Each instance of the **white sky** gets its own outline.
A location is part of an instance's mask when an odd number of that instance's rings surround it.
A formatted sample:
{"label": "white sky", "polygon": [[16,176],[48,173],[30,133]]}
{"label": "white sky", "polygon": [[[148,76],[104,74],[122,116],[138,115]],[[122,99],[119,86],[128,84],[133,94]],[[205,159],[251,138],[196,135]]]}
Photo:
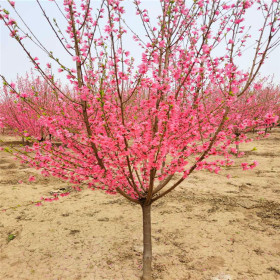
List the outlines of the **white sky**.
{"label": "white sky", "polygon": [[[53,51],[62,62],[66,62],[66,64],[73,63],[70,57],[66,55],[64,50],[58,42],[38,7],[37,3],[32,0],[28,1],[20,0],[16,0],[16,7],[20,14],[29,25],[34,33],[48,49]],[[15,80],[17,74],[24,75],[26,71],[29,71],[32,65],[22,49],[15,40],[10,37],[8,29],[0,21],[0,73],[6,77],[8,81]],[[270,54],[269,58],[263,66],[261,72],[262,75],[274,75],[276,83],[280,83],[280,47]],[[132,0],[125,2],[127,12],[126,17],[129,24],[135,31],[137,33],[143,34],[140,26],[136,20],[135,11],[132,7]],[[27,43],[27,40],[24,40],[25,43],[33,57],[38,56],[42,65],[45,65],[50,60],[32,43]],[[53,3],[45,0],[41,1],[51,19],[55,18],[59,21],[61,16]],[[154,0],[142,1],[150,15],[158,14],[159,8],[158,1]],[[252,49],[248,49],[242,57],[239,63],[242,69],[246,69],[250,66]],[[256,11],[251,11],[247,19],[252,27],[254,37],[254,30],[257,30],[259,21]],[[136,58],[138,61],[141,53],[133,44],[132,40],[126,42],[126,49],[130,51]],[[6,0],[0,0],[0,5],[11,11],[11,9]],[[95,6],[99,1],[93,0]],[[15,15],[14,18],[19,22]],[[56,76],[60,79],[59,75]]]}

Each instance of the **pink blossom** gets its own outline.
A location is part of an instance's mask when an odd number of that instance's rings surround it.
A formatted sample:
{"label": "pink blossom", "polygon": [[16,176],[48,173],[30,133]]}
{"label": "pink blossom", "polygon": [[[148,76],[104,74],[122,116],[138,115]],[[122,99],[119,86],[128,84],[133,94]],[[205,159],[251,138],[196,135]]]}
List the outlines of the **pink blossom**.
{"label": "pink blossom", "polygon": [[241,165],[243,169],[244,170],[248,170],[249,169],[248,164],[249,163],[241,163]]}
{"label": "pink blossom", "polygon": [[262,88],[262,84],[258,83],[257,82],[254,86],[255,91],[256,90],[260,90]]}
{"label": "pink blossom", "polygon": [[35,176],[30,176],[28,180],[30,181],[28,182],[34,182],[36,180]]}
{"label": "pink blossom", "polygon": [[203,45],[202,48],[204,53],[206,53],[206,54],[210,52],[210,47],[207,45]]}
{"label": "pink blossom", "polygon": [[148,66],[144,63],[138,66],[139,70],[139,73],[144,74],[148,71]]}
{"label": "pink blossom", "polygon": [[80,58],[78,56],[74,56],[72,57],[73,61],[81,62]]}

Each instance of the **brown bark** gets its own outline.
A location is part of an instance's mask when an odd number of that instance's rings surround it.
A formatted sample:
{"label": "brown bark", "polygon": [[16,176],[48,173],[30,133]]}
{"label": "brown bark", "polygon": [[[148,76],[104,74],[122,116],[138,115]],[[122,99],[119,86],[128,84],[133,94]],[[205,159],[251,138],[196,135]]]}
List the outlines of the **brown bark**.
{"label": "brown bark", "polygon": [[236,148],[238,154],[239,152],[239,144],[236,144]]}
{"label": "brown bark", "polygon": [[151,207],[150,203],[149,205],[142,204],[141,207],[142,207],[143,219],[143,276],[142,274],[141,280],[152,280],[152,250],[151,229]]}
{"label": "brown bark", "polygon": [[[236,153],[237,156],[239,152],[239,144],[236,144],[237,155]],[[236,141],[239,142],[239,135],[240,134],[236,135]]]}

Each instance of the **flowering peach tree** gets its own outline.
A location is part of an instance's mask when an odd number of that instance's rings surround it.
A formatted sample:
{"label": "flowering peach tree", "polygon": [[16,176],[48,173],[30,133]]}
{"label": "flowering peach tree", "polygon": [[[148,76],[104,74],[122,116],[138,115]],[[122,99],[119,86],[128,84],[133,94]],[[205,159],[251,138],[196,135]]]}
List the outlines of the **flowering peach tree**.
{"label": "flowering peach tree", "polygon": [[44,124],[40,122],[40,115],[52,114],[52,109],[56,101],[51,93],[52,89],[50,85],[39,76],[36,78],[32,72],[31,75],[27,74],[23,78],[18,77],[16,82],[10,84],[17,91],[10,91],[7,83],[4,82],[4,86],[2,89],[2,97],[0,115],[2,126],[6,128],[15,135],[20,135],[23,139],[29,139],[30,135],[38,141],[43,141],[48,135],[48,129]]}
{"label": "flowering peach tree", "polygon": [[[22,26],[11,15],[17,11],[14,1],[9,1],[10,11],[1,7],[0,14],[1,19],[43,79],[53,89],[49,92],[56,101],[51,111],[45,110],[40,116],[40,122],[61,145],[55,145],[49,140],[42,142],[34,140],[33,147],[26,147],[22,154],[17,151],[17,156],[31,165],[42,169],[42,174],[55,176],[68,181],[80,188],[85,185],[93,189],[100,189],[111,195],[119,194],[142,208],[143,218],[143,271],[142,280],[152,280],[151,205],[168,194],[188,178],[194,172],[205,170],[217,173],[224,167],[232,164],[231,144],[234,133],[231,120],[235,101],[253,90],[255,79],[268,54],[279,44],[280,1],[240,0],[235,1],[207,0],[184,1],[180,0],[158,0],[159,15],[148,9],[139,0],[133,1],[138,27],[132,26],[127,22],[127,6],[125,2],[117,0],[102,0],[94,9],[90,0],[64,0],[60,11],[66,24],[64,29],[51,20],[41,1],[37,0],[37,4],[55,36],[69,57],[68,64],[63,64],[53,51],[49,51],[36,37],[24,21]],[[258,10],[260,27],[251,49],[252,59],[249,70],[243,71],[238,64],[250,42],[250,31],[247,27],[246,13],[251,9]],[[26,40],[33,40],[49,58],[46,71],[39,58],[31,54],[26,44]],[[54,76],[57,71],[67,79],[69,92],[55,82]],[[11,94],[21,96],[18,88],[2,77]],[[209,102],[216,93],[219,88],[218,102]],[[133,57],[135,48],[140,55]]]}
{"label": "flowering peach tree", "polygon": [[[271,84],[260,89],[256,89],[252,92],[247,93],[237,100],[236,104],[234,104],[234,109],[231,116],[235,138],[236,150],[232,149],[235,153],[239,153],[239,144],[240,142],[253,140],[255,134],[251,133],[257,131],[256,136],[258,139],[261,135],[266,136],[267,129],[274,127],[278,123],[280,108],[280,93],[279,88]],[[250,133],[250,139],[246,136]]]}
{"label": "flowering peach tree", "polygon": [[[239,144],[243,142],[248,142],[254,139],[258,139],[262,136],[267,136],[266,131],[277,125],[279,119],[280,107],[280,91],[279,86],[275,86],[268,78],[262,78],[261,81],[255,83],[251,91],[246,91],[243,95],[238,98],[236,96],[232,98],[231,109],[228,116],[230,120],[228,123],[228,128],[231,128],[233,133],[230,137],[233,136],[232,141],[236,146],[236,148],[232,147],[231,152],[239,156]],[[223,98],[223,92],[218,88],[213,91],[207,102],[209,107],[215,107],[217,103],[222,102]]]}

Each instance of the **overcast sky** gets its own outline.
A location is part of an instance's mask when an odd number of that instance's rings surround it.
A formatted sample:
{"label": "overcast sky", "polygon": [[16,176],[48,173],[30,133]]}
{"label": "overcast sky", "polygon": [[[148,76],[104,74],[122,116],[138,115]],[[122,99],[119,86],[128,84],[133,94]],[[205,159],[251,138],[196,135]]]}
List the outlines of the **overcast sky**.
{"label": "overcast sky", "polygon": [[[32,65],[22,49],[15,40],[10,37],[8,29],[0,21],[0,73],[6,77],[8,81],[15,80],[17,74],[22,75],[32,67]],[[29,1],[17,0],[16,5],[17,9],[26,22],[29,24],[32,30],[43,44],[47,47],[48,50],[52,50],[60,58],[62,62],[67,62],[72,61],[70,57],[66,55],[61,46],[56,39],[38,7],[37,3],[32,0]],[[275,75],[275,82],[280,83],[280,48],[278,47],[270,56],[263,67],[262,66],[261,74],[266,76],[271,75]],[[127,0],[125,5],[127,13],[126,15],[127,21],[137,34],[142,32],[139,24],[136,20],[135,12],[133,9],[132,1]],[[40,59],[41,65],[45,65],[50,60],[33,44],[26,41],[25,42],[33,57],[38,56]],[[58,21],[61,16],[53,3],[48,1],[40,0],[48,12],[51,18],[56,18]],[[257,33],[255,32],[258,28],[259,19],[256,11],[251,11],[247,18],[252,26],[253,34],[253,39]],[[158,14],[159,10],[158,0],[147,0],[142,2],[151,14]],[[249,67],[251,60],[252,49],[249,49],[239,62],[240,67],[245,70]],[[139,52],[134,48],[132,40],[127,42],[127,49],[132,50],[132,54],[138,59],[140,59]],[[0,0],[0,5],[11,10],[6,0]],[[92,1],[96,6],[99,1]],[[13,17],[17,20],[16,16]]]}

